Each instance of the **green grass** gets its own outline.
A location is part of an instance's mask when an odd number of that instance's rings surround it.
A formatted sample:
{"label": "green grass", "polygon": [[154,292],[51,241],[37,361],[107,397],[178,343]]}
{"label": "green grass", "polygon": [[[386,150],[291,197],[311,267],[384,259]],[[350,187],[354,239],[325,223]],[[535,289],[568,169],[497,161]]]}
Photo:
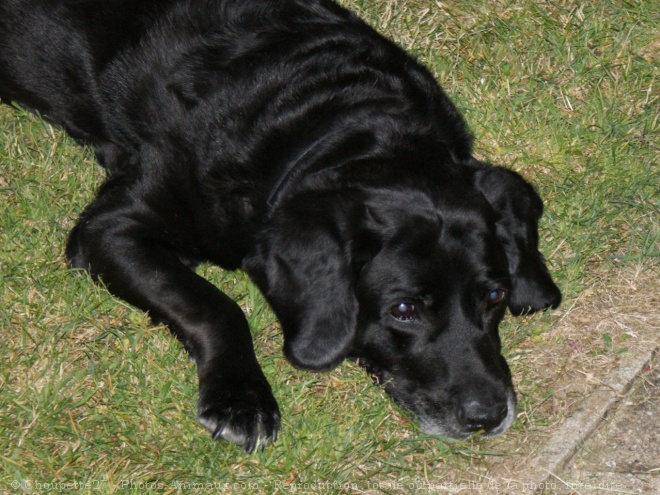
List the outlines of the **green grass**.
{"label": "green grass", "polygon": [[[62,253],[67,233],[103,178],[89,151],[80,149],[59,130],[22,111],[4,105],[0,110],[0,338],[3,354],[0,369],[0,492],[123,492],[131,489],[150,492],[223,492],[242,487],[246,493],[350,493],[370,488],[389,493],[429,491],[465,480],[485,456],[508,454],[500,440],[457,442],[428,437],[350,362],[328,374],[312,374],[294,370],[282,357],[278,325],[258,292],[242,274],[201,267],[203,274],[227,291],[248,311],[259,358],[283,409],[283,429],[276,445],[250,457],[234,446],[214,441],[195,423],[196,375],[180,346],[163,327],[152,327],[145,315],[114,299],[85,275],[66,270]],[[620,2],[454,1],[440,3],[428,0],[347,0],[343,2],[427,63],[465,115],[477,138],[477,151],[480,157],[514,168],[536,184],[547,205],[542,227],[543,249],[569,305],[598,278],[614,267],[660,256],[660,42],[660,4],[643,0]],[[550,313],[503,323],[506,349],[518,383],[535,382],[516,347],[554,325],[558,315]],[[528,386],[515,432],[548,420],[533,413],[550,391]]]}

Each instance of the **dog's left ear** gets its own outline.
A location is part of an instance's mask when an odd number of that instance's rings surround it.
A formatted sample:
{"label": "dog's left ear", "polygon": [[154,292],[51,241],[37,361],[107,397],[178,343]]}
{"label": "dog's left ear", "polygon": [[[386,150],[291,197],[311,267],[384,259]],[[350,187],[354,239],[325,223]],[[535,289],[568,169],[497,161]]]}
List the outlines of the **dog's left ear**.
{"label": "dog's left ear", "polygon": [[513,285],[509,306],[511,312],[515,315],[535,312],[550,307],[555,308],[561,303],[561,293],[553,281],[538,248],[538,223],[543,211],[542,201],[532,186],[517,173],[507,169],[487,165],[483,165],[476,170],[475,181],[476,185],[491,205],[497,217],[497,235],[504,248],[509,264],[509,270]]}
{"label": "dog's left ear", "polygon": [[337,218],[341,213],[332,200],[319,196],[291,202],[279,208],[271,219],[270,226],[261,239],[257,250],[247,257],[244,268],[263,293],[278,317],[284,333],[284,352],[288,360],[298,368],[314,371],[324,371],[334,368],[344,359],[350,350],[355,335],[358,306],[353,285],[354,274],[348,245],[342,238],[341,230],[346,226],[345,219]]}

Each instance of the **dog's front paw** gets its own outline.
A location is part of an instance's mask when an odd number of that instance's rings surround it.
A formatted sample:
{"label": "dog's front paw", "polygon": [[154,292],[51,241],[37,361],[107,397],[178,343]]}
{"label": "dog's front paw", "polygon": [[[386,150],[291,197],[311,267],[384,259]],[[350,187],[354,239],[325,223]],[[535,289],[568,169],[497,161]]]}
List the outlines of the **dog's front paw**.
{"label": "dog's front paw", "polygon": [[198,404],[198,422],[212,433],[214,439],[223,439],[242,447],[249,453],[257,449],[261,450],[267,445],[275,442],[280,426],[280,415],[278,406],[269,385],[265,379],[255,380],[243,376],[242,380],[223,381],[212,386],[200,386],[200,396]]}

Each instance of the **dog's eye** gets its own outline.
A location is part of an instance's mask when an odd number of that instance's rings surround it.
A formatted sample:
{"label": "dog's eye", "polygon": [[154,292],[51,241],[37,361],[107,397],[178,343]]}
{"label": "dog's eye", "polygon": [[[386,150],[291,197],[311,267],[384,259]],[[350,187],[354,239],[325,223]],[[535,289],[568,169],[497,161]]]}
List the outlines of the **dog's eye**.
{"label": "dog's eye", "polygon": [[507,295],[507,291],[500,288],[489,291],[486,296],[486,300],[487,304],[493,306],[497,305],[503,301]]}
{"label": "dog's eye", "polygon": [[410,321],[416,319],[417,309],[414,303],[410,302],[403,301],[398,303],[391,307],[390,312],[391,316],[400,321]]}

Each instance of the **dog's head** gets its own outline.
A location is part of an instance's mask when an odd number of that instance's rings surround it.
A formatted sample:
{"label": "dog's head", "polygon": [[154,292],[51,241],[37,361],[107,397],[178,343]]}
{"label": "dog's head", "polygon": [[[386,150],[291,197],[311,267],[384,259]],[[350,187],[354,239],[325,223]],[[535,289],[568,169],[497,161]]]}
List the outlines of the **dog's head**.
{"label": "dog's head", "polygon": [[246,263],[246,270],[260,286],[283,325],[286,357],[298,368],[328,371],[347,357],[357,357],[383,383],[387,392],[399,403],[416,413],[425,432],[461,438],[480,430],[494,436],[508,429],[515,416],[515,395],[508,366],[502,355],[498,326],[508,306],[514,315],[558,306],[561,297],[544,264],[538,249],[537,223],[543,206],[534,189],[515,172],[475,163],[439,184],[401,185],[308,192],[293,196],[276,210],[259,246]]}

